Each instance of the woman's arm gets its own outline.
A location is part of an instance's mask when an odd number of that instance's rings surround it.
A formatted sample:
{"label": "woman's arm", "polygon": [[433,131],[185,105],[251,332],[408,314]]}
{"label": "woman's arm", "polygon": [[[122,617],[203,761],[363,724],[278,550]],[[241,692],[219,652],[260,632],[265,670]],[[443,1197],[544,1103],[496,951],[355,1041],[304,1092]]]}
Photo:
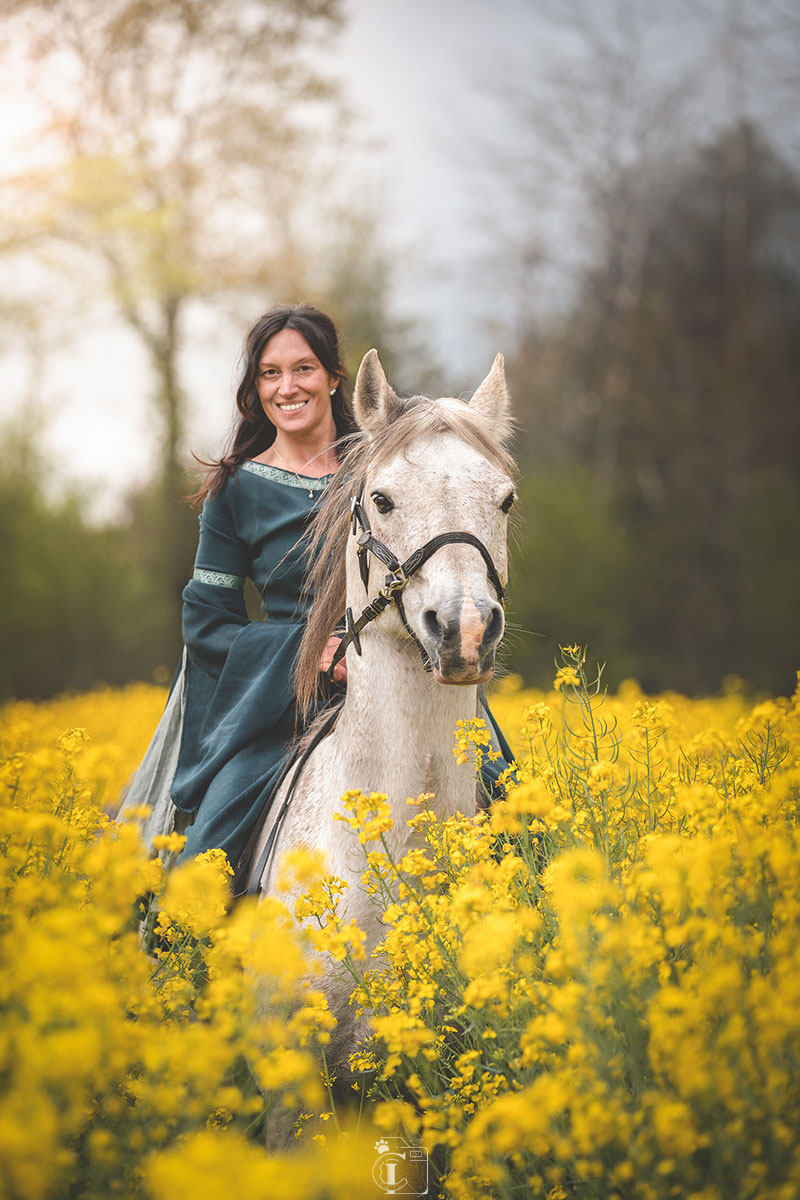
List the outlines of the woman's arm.
{"label": "woman's arm", "polygon": [[193,574],[183,593],[183,637],[190,659],[215,679],[219,677],[234,637],[249,623],[243,593],[245,578],[250,572],[249,552],[245,543],[237,536],[232,515],[223,490],[212,499],[206,499],[200,519],[200,536]]}

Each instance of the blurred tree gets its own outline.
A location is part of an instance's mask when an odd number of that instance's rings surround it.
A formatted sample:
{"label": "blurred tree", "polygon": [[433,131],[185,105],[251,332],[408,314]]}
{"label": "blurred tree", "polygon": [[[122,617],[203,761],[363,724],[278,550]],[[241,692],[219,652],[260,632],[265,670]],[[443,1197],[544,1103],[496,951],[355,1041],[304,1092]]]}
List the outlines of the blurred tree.
{"label": "blurred tree", "polygon": [[334,319],[342,335],[345,362],[353,383],[363,355],[372,348],[377,348],[387,375],[396,389],[407,394],[434,393],[443,386],[441,369],[424,337],[418,320],[393,313],[392,294],[394,280],[391,249],[381,239],[382,214],[379,208],[348,205],[337,209],[333,235],[324,258],[326,280],[320,281],[319,290],[324,297],[324,306]]}
{"label": "blurred tree", "polygon": [[[186,489],[179,458],[184,446],[185,399],[180,367],[187,348],[187,309],[193,302],[213,300],[223,307],[248,306],[244,325],[271,302],[299,296],[325,304],[330,294],[346,319],[357,306],[362,337],[372,344],[398,334],[387,313],[386,271],[375,243],[378,225],[340,207],[330,184],[344,141],[344,110],[328,69],[341,20],[338,0],[226,0],[183,0],[179,5],[122,0],[99,7],[90,0],[6,0],[0,7],[16,17],[15,51],[28,49],[36,88],[51,106],[55,161],[44,170],[10,181],[12,198],[35,183],[39,201],[12,220],[17,245],[27,254],[34,243],[45,246],[52,267],[55,244],[62,247],[60,262],[74,275],[97,269],[93,287],[108,286],[125,321],[143,341],[153,369],[162,428],[159,476],[167,512],[176,514],[176,502]],[[185,537],[174,514],[163,533],[175,525],[175,539],[163,538],[177,589],[185,577]],[[356,299],[369,288],[371,305]],[[363,275],[377,266],[379,282]]]}
{"label": "blurred tree", "polygon": [[550,334],[563,329],[590,267],[598,257],[616,267],[602,299],[606,316],[605,336],[608,348],[604,397],[606,417],[594,464],[598,485],[609,496],[616,467],[616,415],[628,388],[627,353],[632,331],[629,316],[637,298],[655,202],[696,121],[698,102],[697,62],[675,53],[674,40],[679,18],[669,6],[654,7],[623,0],[539,0],[543,44],[548,47],[541,70],[493,87],[503,113],[504,140],[477,149],[490,159],[472,172],[470,185],[487,192],[482,220],[489,242],[486,259],[489,270],[502,269],[507,344],[516,343],[514,393],[518,401],[531,399],[531,379],[536,378],[535,420],[520,423],[520,450],[551,462],[575,414],[563,406],[559,385],[570,343],[555,344]]}
{"label": "blurred tree", "polygon": [[[797,405],[798,187],[797,86],[800,70],[796,7],[785,0],[716,0],[704,5],[646,6],[623,0],[541,0],[543,39],[552,39],[552,69],[506,86],[503,150],[489,150],[491,170],[482,172],[495,201],[503,194],[503,220],[484,221],[492,260],[503,266],[508,374],[520,422],[519,453],[533,514],[517,559],[518,592],[512,594],[520,624],[550,639],[526,644],[531,679],[546,680],[557,640],[594,640],[596,653],[612,659],[611,679],[631,670],[649,687],[716,688],[726,673],[739,672],[761,687],[790,689],[800,652],[800,629],[784,598],[800,586],[796,546],[800,520],[800,410]],[[562,548],[572,543],[592,570],[583,573]],[[753,114],[770,122],[768,142]]]}
{"label": "blurred tree", "polygon": [[[656,206],[643,268],[641,294],[631,311],[632,337],[625,364],[630,382],[624,405],[616,410],[618,466],[613,495],[621,518],[642,544],[642,558],[658,588],[645,587],[638,625],[641,641],[660,640],[669,655],[684,662],[685,685],[697,688],[714,683],[726,669],[744,672],[744,661],[759,681],[775,686],[777,666],[752,662],[761,630],[772,624],[773,597],[766,591],[757,610],[744,604],[739,582],[749,569],[741,530],[754,519],[753,506],[775,506],[761,489],[754,495],[751,480],[767,471],[797,513],[800,476],[800,409],[797,404],[800,355],[796,334],[800,297],[800,181],[749,123],[727,130],[708,147],[690,156],[675,173]],[[583,422],[584,454],[594,459],[604,419],[608,353],[604,333],[607,315],[597,303],[616,267],[608,261],[587,282],[576,323],[584,332],[574,345],[575,377],[581,393],[597,396],[597,405]],[[795,629],[783,628],[787,653],[793,638],[799,654]]]}
{"label": "blurred tree", "polygon": [[560,466],[527,471],[519,485],[519,507],[523,521],[512,543],[507,632],[504,642],[508,667],[543,686],[551,681],[559,644],[589,643],[592,655],[611,664],[614,681],[635,673],[640,663],[633,650],[627,608],[619,605],[636,573],[631,541],[608,503],[598,496],[590,471],[580,465],[562,462]]}
{"label": "blurred tree", "polygon": [[0,697],[43,698],[59,690],[82,690],[100,682],[119,685],[134,677],[150,678],[158,664],[171,661],[175,652],[152,636],[159,626],[159,596],[148,575],[139,569],[118,528],[92,526],[86,520],[82,498],[75,493],[56,500],[46,494],[47,465],[35,448],[32,430],[18,426],[2,430],[0,466],[0,550],[8,583],[0,613]]}
{"label": "blurred tree", "polygon": [[[159,476],[166,512],[174,514],[185,487],[179,458],[183,445],[184,399],[180,371],[188,303],[255,286],[268,294],[301,289],[309,260],[307,208],[322,190],[333,161],[325,146],[341,115],[336,85],[321,67],[341,23],[339,0],[175,0],[112,0],[100,6],[89,0],[0,0],[9,43],[29,68],[28,88],[49,108],[52,160],[36,172],[8,181],[10,204],[16,203],[11,237],[27,253],[35,241],[52,257],[62,245],[61,264],[74,274],[96,270],[96,286],[109,288],[121,315],[145,345],[156,381],[155,397],[162,427]],[[165,569],[173,571],[175,589],[185,578],[180,522],[173,516],[164,526]],[[20,193],[30,196],[35,184],[35,201],[20,207]]]}
{"label": "blurred tree", "polygon": [[[413,342],[409,329],[390,315],[390,263],[381,249],[379,218],[342,205],[341,167],[349,124],[335,71],[336,40],[343,24],[340,0],[110,0],[0,0],[8,47],[13,47],[13,85],[37,99],[48,118],[28,145],[27,167],[0,177],[0,197],[6,216],[1,248],[15,282],[25,278],[32,341],[47,343],[70,319],[51,299],[68,293],[75,308],[71,322],[87,326],[102,297],[110,295],[122,319],[144,346],[152,369],[159,433],[153,481],[131,500],[129,517],[117,540],[141,575],[135,589],[150,613],[139,667],[174,655],[179,641],[178,605],[196,545],[197,521],[181,498],[195,487],[185,474],[186,364],[192,349],[192,312],[212,303],[220,325],[236,327],[237,341],[259,313],[272,304],[300,298],[330,309],[350,336],[352,350],[378,345],[386,353]],[[34,408],[44,359],[37,357],[39,375],[29,383]],[[113,372],[108,381],[109,402],[113,404]]]}
{"label": "blurred tree", "polygon": [[[598,238],[598,263],[586,274],[574,309],[560,331],[536,336],[546,347],[543,384],[556,396],[561,426],[549,433],[562,461],[576,461],[592,472],[598,497],[606,497],[634,549],[637,569],[628,575],[606,619],[627,628],[641,678],[650,686],[680,686],[694,691],[716,687],[726,673],[737,672],[764,686],[786,688],[800,654],[797,619],[784,598],[800,587],[797,547],[800,530],[800,346],[796,337],[800,295],[800,180],[750,123],[728,129],[702,149],[691,151],[675,166],[651,206],[635,292],[627,294],[624,343],[618,340],[620,309],[606,302],[623,278],[613,239]],[[510,372],[531,381],[530,351],[526,344]],[[613,440],[614,470],[609,472],[609,443]],[[598,213],[598,229],[604,230],[605,206]]]}

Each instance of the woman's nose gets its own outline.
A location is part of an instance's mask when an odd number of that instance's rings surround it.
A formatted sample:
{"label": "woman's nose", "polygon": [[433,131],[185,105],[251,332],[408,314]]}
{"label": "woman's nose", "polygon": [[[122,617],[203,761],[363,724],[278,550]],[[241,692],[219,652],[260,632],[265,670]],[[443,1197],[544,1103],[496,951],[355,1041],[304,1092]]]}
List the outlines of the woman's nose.
{"label": "woman's nose", "polygon": [[295,390],[295,379],[292,372],[286,372],[282,374],[279,386],[279,395],[291,395]]}

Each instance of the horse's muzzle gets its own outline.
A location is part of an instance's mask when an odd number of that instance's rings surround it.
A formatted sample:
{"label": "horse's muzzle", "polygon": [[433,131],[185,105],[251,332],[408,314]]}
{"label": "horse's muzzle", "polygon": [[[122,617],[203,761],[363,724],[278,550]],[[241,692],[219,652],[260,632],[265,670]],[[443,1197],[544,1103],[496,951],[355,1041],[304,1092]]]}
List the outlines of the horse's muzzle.
{"label": "horse's muzzle", "polygon": [[488,681],[493,674],[496,649],[504,633],[504,616],[502,606],[495,601],[468,596],[454,604],[443,605],[436,609],[428,608],[423,614],[423,641],[438,680],[448,684],[472,685]]}

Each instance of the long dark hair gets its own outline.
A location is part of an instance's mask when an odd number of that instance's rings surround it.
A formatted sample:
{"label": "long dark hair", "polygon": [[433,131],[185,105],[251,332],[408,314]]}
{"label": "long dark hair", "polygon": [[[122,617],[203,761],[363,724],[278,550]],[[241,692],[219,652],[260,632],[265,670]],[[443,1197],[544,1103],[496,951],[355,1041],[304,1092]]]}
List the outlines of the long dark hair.
{"label": "long dark hair", "polygon": [[341,358],[338,333],[331,319],[315,307],[305,304],[275,306],[258,319],[246,336],[240,360],[243,364],[242,375],[236,394],[236,405],[240,415],[231,435],[227,451],[220,459],[210,462],[198,461],[209,469],[202,487],[188,499],[195,504],[217,494],[227,478],[239,464],[260,454],[272,444],[276,435],[275,427],[265,414],[256,387],[259,364],[266,342],[283,329],[295,330],[303,336],[325,370],[338,380],[332,399],[332,412],[339,439],[356,432],[352,411],[346,371]]}

